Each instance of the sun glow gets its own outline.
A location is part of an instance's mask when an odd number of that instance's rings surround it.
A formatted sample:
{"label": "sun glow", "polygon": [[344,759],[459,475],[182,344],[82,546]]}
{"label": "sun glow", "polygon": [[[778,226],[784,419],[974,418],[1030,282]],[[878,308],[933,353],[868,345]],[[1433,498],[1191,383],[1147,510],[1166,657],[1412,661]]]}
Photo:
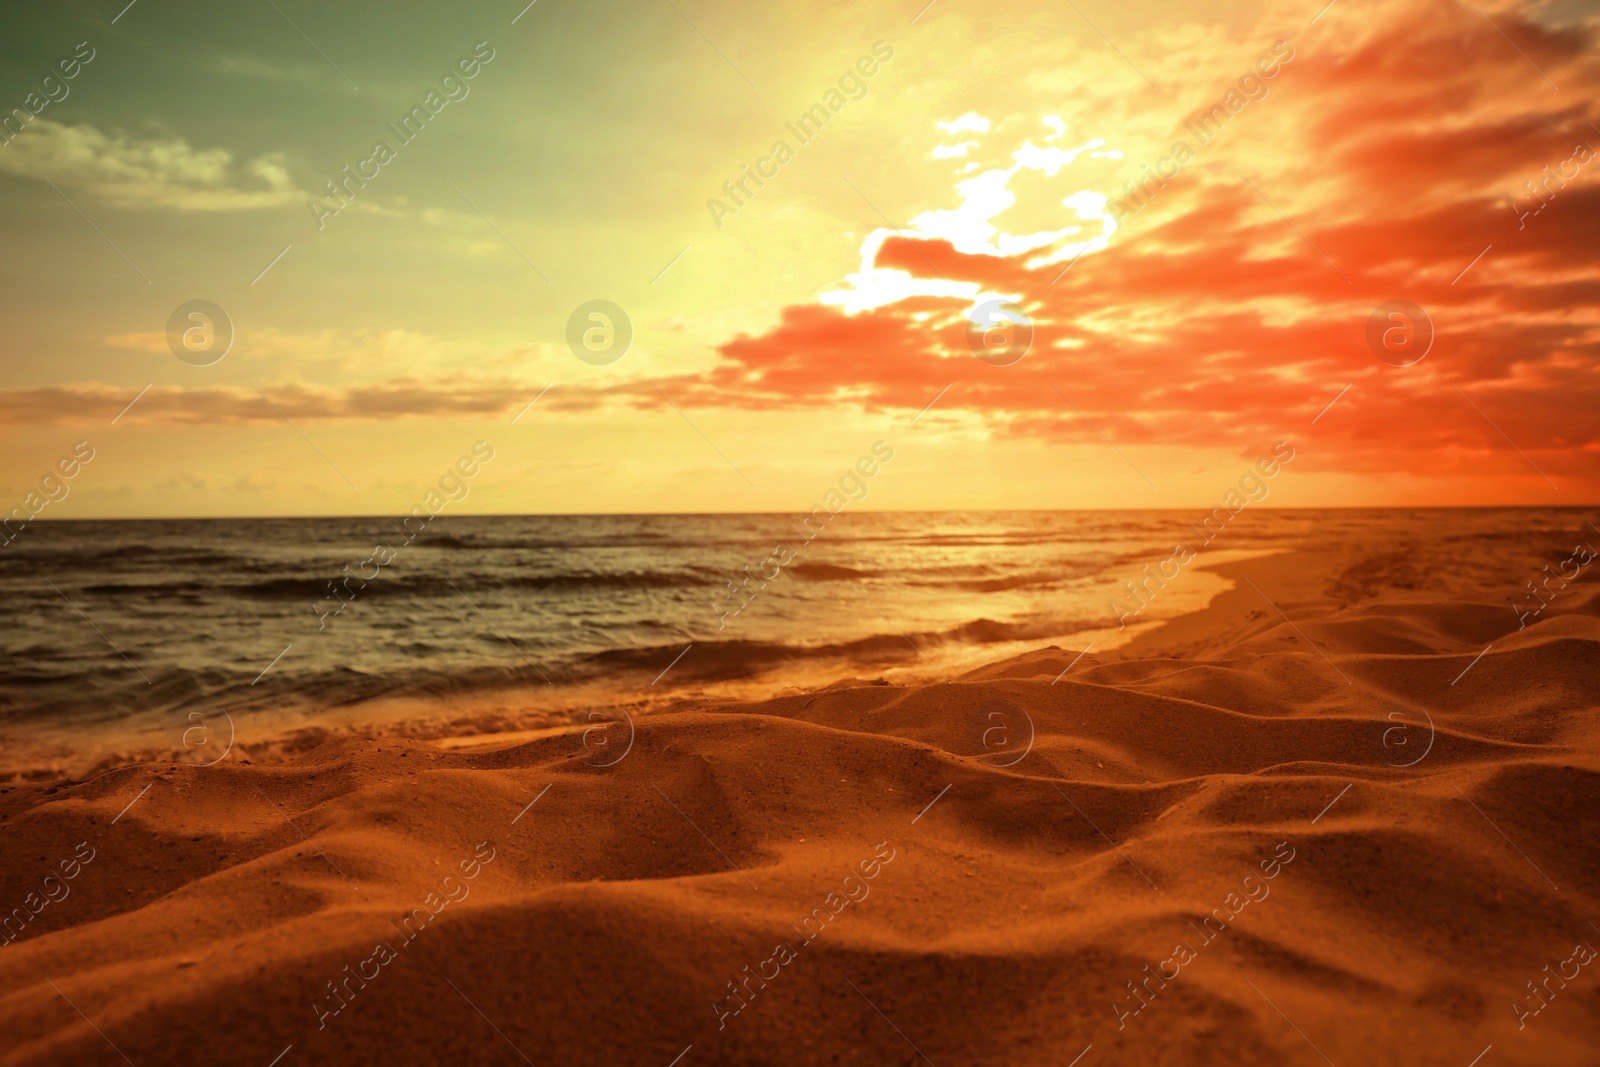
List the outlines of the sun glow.
{"label": "sun glow", "polygon": [[[1012,165],[982,170],[953,187],[961,200],[959,207],[926,211],[914,217],[906,229],[875,229],[861,244],[861,271],[847,275],[848,287],[821,293],[818,300],[852,315],[922,295],[969,300],[969,316],[978,305],[990,300],[1018,301],[1021,295],[986,291],[979,282],[947,278],[922,278],[902,269],[879,266],[876,259],[887,241],[894,237],[947,242],[962,255],[1004,258],[1044,250],[1023,263],[1028,270],[1036,270],[1105,249],[1118,226],[1106,209],[1105,195],[1080,188],[1059,201],[1078,219],[1059,228],[1026,234],[1011,234],[1000,229],[992,220],[1017,204],[1017,195],[1010,187],[1011,180],[1024,171],[1034,171],[1054,179],[1087,151],[1099,156],[1106,141],[1096,137],[1077,147],[1037,146],[1029,139],[1011,153]],[[971,112],[953,121],[936,123],[945,133],[988,132],[991,121]],[[962,155],[982,142],[974,140],[933,148],[933,159]],[[1041,122],[1053,132],[1043,139],[1055,140],[1065,136],[1066,127],[1056,115],[1046,115]],[[1081,236],[1089,222],[1099,222],[1098,234]]]}

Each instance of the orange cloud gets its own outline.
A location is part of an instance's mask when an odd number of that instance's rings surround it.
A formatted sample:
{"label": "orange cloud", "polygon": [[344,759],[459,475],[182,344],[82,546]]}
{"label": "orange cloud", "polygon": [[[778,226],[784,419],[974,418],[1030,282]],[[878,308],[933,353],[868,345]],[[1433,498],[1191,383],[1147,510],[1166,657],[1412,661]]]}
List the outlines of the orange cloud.
{"label": "orange cloud", "polygon": [[[1207,144],[1199,145],[1175,108],[1171,140],[1187,138],[1196,158],[1166,180],[1146,180],[1134,151],[1123,169],[1146,204],[1119,229],[1092,219],[1093,192],[1126,202],[1129,190],[1074,186],[1072,162],[1057,158],[1063,232],[1007,239],[1008,190],[959,188],[962,206],[923,214],[898,231],[876,231],[849,286],[816,302],[785,308],[775,328],[721,345],[722,363],[682,392],[679,402],[779,408],[842,404],[916,412],[949,385],[930,421],[949,411],[980,415],[991,433],[1049,440],[1223,446],[1251,455],[1266,441],[1315,432],[1305,465],[1335,470],[1451,474],[1481,470],[1579,480],[1594,494],[1600,443],[1600,135],[1592,103],[1600,73],[1594,28],[1544,29],[1517,10],[1481,14],[1435,5],[1394,6],[1335,25],[1333,15],[1295,37],[1293,60]],[[967,349],[968,309],[990,295],[1008,294],[1034,325],[1032,349],[1019,363],[991,367]],[[1437,333],[1426,359],[1409,367],[1390,366],[1367,348],[1367,321],[1379,305],[1398,298],[1425,308]],[[1271,46],[1216,57],[1214,102]],[[1061,134],[1019,148],[1019,165]],[[1318,414],[1347,384],[1352,387],[1326,415]]]}
{"label": "orange cloud", "polygon": [[118,424],[231,425],[280,421],[286,417],[295,422],[357,421],[412,417],[497,417],[514,415],[538,395],[541,412],[592,413],[610,403],[643,408],[666,407],[657,385],[672,391],[690,387],[692,378],[633,381],[605,387],[559,385],[541,397],[544,386],[517,379],[472,380],[398,378],[373,384],[344,387],[309,387],[298,384],[270,383],[256,388],[223,386],[196,388],[157,385],[141,393],[138,389],[101,383],[84,383],[0,392],[0,416],[9,424],[86,424],[117,419]]}

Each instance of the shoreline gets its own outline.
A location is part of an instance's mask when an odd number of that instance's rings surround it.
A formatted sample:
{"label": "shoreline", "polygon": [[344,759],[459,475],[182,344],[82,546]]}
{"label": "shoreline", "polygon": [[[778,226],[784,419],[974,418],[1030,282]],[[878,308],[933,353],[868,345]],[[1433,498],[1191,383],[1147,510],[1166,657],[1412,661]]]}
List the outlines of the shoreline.
{"label": "shoreline", "polygon": [[[50,589],[42,597],[55,623],[38,634],[12,635],[18,667],[1,695],[0,780],[76,779],[133,761],[211,763],[232,739],[251,762],[297,756],[339,736],[453,738],[569,727],[580,732],[598,719],[647,716],[680,702],[737,702],[867,683],[902,686],[957,677],[1055,645],[1102,660],[1218,648],[1181,637],[1211,633],[1217,605],[1243,603],[1238,574],[1320,573],[1348,542],[1488,540],[1560,543],[1587,513],[1544,508],[1535,522],[1504,511],[1396,511],[1388,522],[1324,511],[1282,521],[1269,510],[1245,510],[1213,545],[1164,581],[1152,568],[1182,532],[1163,523],[1045,525],[956,517],[929,532],[874,525],[842,530],[823,556],[754,599],[724,634],[693,632],[702,578],[719,553],[694,546],[683,523],[584,531],[566,528],[454,528],[370,603],[359,599],[337,642],[281,644],[266,640],[299,579],[266,577],[262,561],[302,566],[321,553],[281,536],[265,549],[238,547],[239,530],[210,549],[179,530],[165,542],[133,538],[126,567],[103,565],[103,545],[68,551],[95,575],[67,592],[129,656],[127,664]],[[1304,550],[1317,557],[1240,572],[1229,563]],[[209,584],[163,570],[168,560],[222,568]],[[714,545],[770,544],[761,530],[741,525]],[[326,531],[327,544],[366,537],[361,530]],[[1140,614],[1131,616],[1130,579],[1138,581]],[[135,624],[150,626],[144,640],[126,641]],[[588,544],[569,560],[561,545]]]}
{"label": "shoreline", "polygon": [[[924,633],[917,642],[902,632],[871,635],[855,644],[877,652],[789,651],[742,674],[733,673],[751,660],[738,639],[714,644],[717,668],[707,675],[703,663],[682,655],[668,666],[688,678],[656,691],[655,684],[669,672],[619,666],[618,673],[543,686],[515,680],[442,689],[432,693],[385,693],[326,705],[290,698],[236,717],[229,712],[173,712],[162,741],[139,743],[149,728],[126,734],[121,749],[64,770],[72,736],[96,729],[93,723],[73,723],[56,728],[60,757],[0,768],[0,782],[81,781],[114,769],[148,763],[176,763],[206,767],[221,759],[252,764],[293,759],[334,740],[406,738],[463,750],[496,744],[496,739],[585,733],[601,721],[634,720],[685,704],[740,704],[775,698],[791,691],[810,693],[868,685],[898,687],[952,679],[1046,649],[1064,647],[1044,639],[1018,638],[966,643],[946,642],[929,647]],[[1203,554],[1179,587],[1150,618],[1120,627],[1091,625],[1055,637],[1103,656],[1206,608],[1228,589],[1216,569],[1231,562],[1294,551],[1287,549],[1213,550]],[[622,649],[616,653],[624,664],[639,658],[636,650]]]}

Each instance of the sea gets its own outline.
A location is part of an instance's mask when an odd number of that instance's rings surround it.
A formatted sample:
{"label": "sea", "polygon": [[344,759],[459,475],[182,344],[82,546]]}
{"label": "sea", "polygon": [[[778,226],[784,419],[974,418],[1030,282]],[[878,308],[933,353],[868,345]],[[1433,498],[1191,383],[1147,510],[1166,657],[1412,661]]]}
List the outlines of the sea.
{"label": "sea", "polygon": [[[225,719],[231,759],[261,753],[291,735],[311,743],[342,732],[400,730],[433,735],[579,722],[611,706],[635,710],[692,696],[770,693],[848,678],[927,680],[1042,646],[1106,650],[1161,620],[1200,608],[1229,583],[1191,564],[1134,618],[1120,621],[1111,599],[1181,543],[1197,545],[1198,511],[848,512],[818,531],[792,515],[441,516],[415,534],[391,517],[38,521],[0,550],[0,585],[12,624],[0,632],[0,776],[81,774],[122,760],[220,749]],[[1245,509],[1195,562],[1287,549],[1315,538],[1368,536],[1411,520],[1419,529],[1456,521],[1443,512]],[[1470,512],[1484,532],[1573,525],[1557,511]]]}

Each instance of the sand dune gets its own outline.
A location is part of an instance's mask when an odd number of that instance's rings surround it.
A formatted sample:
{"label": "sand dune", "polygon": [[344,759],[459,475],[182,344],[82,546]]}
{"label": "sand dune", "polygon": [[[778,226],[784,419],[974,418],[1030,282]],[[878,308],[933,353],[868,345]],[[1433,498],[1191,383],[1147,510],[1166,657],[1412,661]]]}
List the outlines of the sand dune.
{"label": "sand dune", "polygon": [[1600,971],[1578,946],[1600,946],[1600,783],[1597,732],[1600,594],[1580,581],[1523,630],[1497,590],[1517,583],[1459,546],[1440,545],[1430,558],[1326,547],[1221,568],[1237,585],[1208,607],[1107,654],[1048,648],[941,683],[910,687],[854,683],[747,704],[687,703],[637,721],[626,756],[607,767],[568,729],[509,746],[450,749],[415,741],[343,739],[281,764],[132,765],[77,783],[13,786],[0,795],[1,905],[32,917],[0,952],[0,1064],[374,1063],[811,1064],[1471,1064],[1568,1064],[1595,1063],[1600,1026]]}

